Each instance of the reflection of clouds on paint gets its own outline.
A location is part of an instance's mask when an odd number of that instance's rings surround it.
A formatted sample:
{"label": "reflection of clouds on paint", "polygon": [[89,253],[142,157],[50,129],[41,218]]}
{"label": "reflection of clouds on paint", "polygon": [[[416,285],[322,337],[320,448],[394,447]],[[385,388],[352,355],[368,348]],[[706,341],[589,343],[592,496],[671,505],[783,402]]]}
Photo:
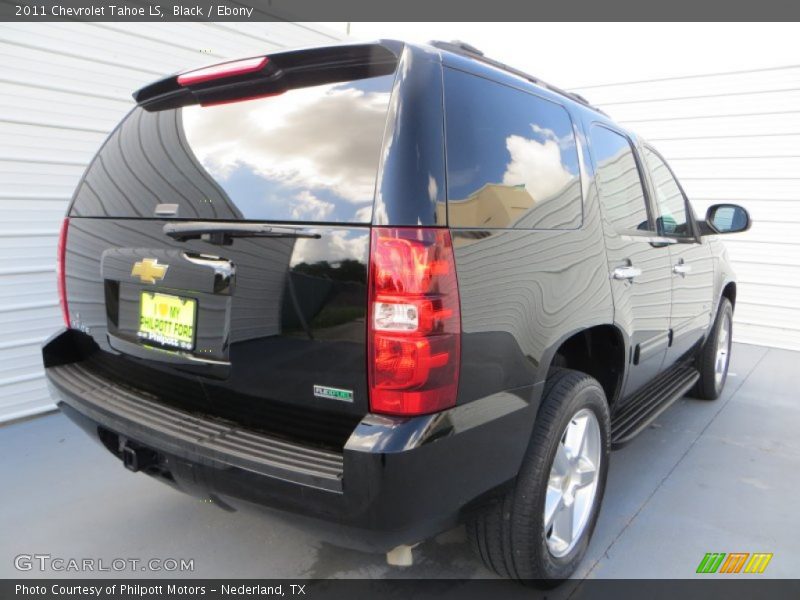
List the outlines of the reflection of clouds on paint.
{"label": "reflection of clouds on paint", "polygon": [[292,200],[292,208],[291,215],[293,219],[315,221],[324,221],[328,219],[334,210],[334,204],[321,200],[307,190],[303,190],[294,196]]}
{"label": "reflection of clouds on paint", "polygon": [[[475,184],[475,180],[480,178],[481,174],[480,170],[480,166],[477,164],[471,167],[458,170],[452,170],[448,171],[448,178],[447,182],[449,190],[465,188]],[[453,198],[457,200],[462,198]]]}
{"label": "reflection of clouds on paint", "polygon": [[[283,214],[249,215],[258,218],[303,218],[349,220],[356,211],[341,204],[366,204],[372,202],[392,79],[391,75],[370,80],[370,86],[359,88],[359,82],[332,84],[292,90],[277,96],[210,107],[193,106],[182,109],[185,136],[198,160],[229,194],[235,203],[247,192],[230,180],[236,173],[245,170],[281,192],[285,199]],[[271,213],[282,207],[270,206]]]}
{"label": "reflection of clouds on paint", "polygon": [[432,174],[428,176],[428,190],[429,198],[432,202],[436,202],[438,195],[438,186],[436,181]]}
{"label": "reflection of clouds on paint", "polygon": [[324,260],[331,263],[347,259],[354,259],[366,264],[368,256],[369,235],[363,231],[335,230],[321,230],[321,239],[297,239],[291,263],[291,267],[301,263],[313,263]]}
{"label": "reflection of clouds on paint", "polygon": [[552,131],[548,130],[552,137],[546,135],[544,143],[533,139],[527,139],[517,135],[511,135],[506,138],[506,147],[510,155],[511,160],[507,165],[502,181],[503,185],[515,186],[524,184],[525,188],[536,201],[542,201],[552,196],[564,188],[575,177],[562,165],[561,150],[558,141]]}
{"label": "reflection of clouds on paint", "polygon": [[369,222],[372,216],[372,206],[368,205],[357,209],[355,215],[354,222]]}

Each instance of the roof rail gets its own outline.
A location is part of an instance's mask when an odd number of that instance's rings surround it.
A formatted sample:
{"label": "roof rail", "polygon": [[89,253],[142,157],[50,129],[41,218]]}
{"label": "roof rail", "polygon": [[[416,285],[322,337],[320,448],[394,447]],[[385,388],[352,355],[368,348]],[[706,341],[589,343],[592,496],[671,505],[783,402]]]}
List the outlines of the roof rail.
{"label": "roof rail", "polygon": [[429,45],[442,49],[461,54],[465,53],[472,54],[483,57],[484,53],[474,46],[460,40],[453,40],[449,42],[441,41],[431,41]]}
{"label": "roof rail", "polygon": [[459,40],[449,41],[451,42],[434,40],[430,42],[430,45],[439,49],[447,51],[474,59],[525,79],[533,83],[572,100],[602,114],[607,116],[605,112],[589,103],[583,96],[577,93],[567,91],[546,82],[536,77],[496,60],[486,57],[483,52],[468,43]]}

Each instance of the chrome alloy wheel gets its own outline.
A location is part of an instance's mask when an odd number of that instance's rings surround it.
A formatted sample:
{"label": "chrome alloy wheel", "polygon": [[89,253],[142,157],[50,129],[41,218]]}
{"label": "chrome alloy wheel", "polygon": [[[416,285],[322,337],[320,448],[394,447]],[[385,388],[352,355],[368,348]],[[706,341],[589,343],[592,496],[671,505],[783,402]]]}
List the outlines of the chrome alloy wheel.
{"label": "chrome alloy wheel", "polygon": [[548,480],[544,511],[544,520],[546,540],[550,553],[555,557],[563,557],[571,551],[584,532],[594,505],[600,468],[601,454],[601,441],[600,426],[593,410],[583,408],[572,417],[560,439]]}
{"label": "chrome alloy wheel", "polygon": [[720,329],[718,335],[714,367],[715,371],[715,387],[719,389],[725,376],[728,365],[730,353],[732,324],[730,314],[726,312],[722,317],[722,321],[720,324]]}

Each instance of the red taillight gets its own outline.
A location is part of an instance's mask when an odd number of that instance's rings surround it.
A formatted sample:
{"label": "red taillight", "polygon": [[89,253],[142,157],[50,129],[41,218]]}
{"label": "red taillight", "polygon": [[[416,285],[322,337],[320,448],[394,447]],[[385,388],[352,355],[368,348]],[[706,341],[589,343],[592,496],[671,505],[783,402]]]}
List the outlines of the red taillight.
{"label": "red taillight", "polygon": [[370,291],[368,320],[370,404],[372,412],[399,415],[418,415],[438,411],[455,405],[459,374],[461,325],[459,299],[452,245],[449,230],[430,228],[373,228],[370,255]]}
{"label": "red taillight", "polygon": [[70,322],[67,297],[66,288],[66,266],[65,262],[66,256],[66,248],[69,223],[69,218],[64,218],[61,227],[58,241],[56,270],[57,278],[57,286],[60,306],[62,311],[63,319],[66,326],[70,328]]}
{"label": "red taillight", "polygon": [[255,57],[247,59],[233,61],[207,67],[187,72],[182,74],[177,77],[177,81],[180,86],[189,86],[213,80],[233,77],[248,74],[261,70],[269,61],[268,57]]}

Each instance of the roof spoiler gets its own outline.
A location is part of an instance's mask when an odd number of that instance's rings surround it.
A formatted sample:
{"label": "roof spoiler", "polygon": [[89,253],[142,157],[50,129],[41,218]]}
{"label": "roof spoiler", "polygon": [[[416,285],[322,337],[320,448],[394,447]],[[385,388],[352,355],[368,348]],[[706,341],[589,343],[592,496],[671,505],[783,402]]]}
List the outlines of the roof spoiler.
{"label": "roof spoiler", "polygon": [[404,43],[392,40],[381,40],[375,43],[359,44],[346,44],[289,51],[225,62],[169,76],[146,86],[133,93],[133,97],[138,105],[149,111],[157,111],[195,104],[206,106],[257,97],[280,94],[288,90],[340,81],[347,78],[356,79],[389,74],[395,71]]}

